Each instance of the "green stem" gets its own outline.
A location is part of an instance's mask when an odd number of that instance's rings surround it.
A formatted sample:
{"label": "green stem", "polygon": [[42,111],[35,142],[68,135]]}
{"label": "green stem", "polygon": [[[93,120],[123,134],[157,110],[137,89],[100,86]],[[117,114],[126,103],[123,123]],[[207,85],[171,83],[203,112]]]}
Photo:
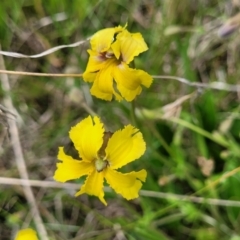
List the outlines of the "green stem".
{"label": "green stem", "polygon": [[151,131],[159,141],[163,148],[167,151],[170,156],[172,156],[172,152],[170,147],[159,132],[157,130],[155,126],[151,124],[148,124],[148,126]]}
{"label": "green stem", "polygon": [[137,126],[137,124],[135,110],[135,104],[134,99],[131,103],[131,115],[132,123],[136,128]]}
{"label": "green stem", "polygon": [[201,135],[215,142],[224,147],[229,147],[228,141],[227,143],[224,139],[221,139],[208,132],[203,129],[198,127],[191,123],[178,118],[170,118],[167,120],[176,123],[185,127],[192,130],[193,131],[200,134]]}
{"label": "green stem", "polygon": [[206,186],[193,194],[194,195],[200,194],[201,193],[207,190],[209,190],[217,186],[217,185],[225,180],[230,177],[234,175],[239,172],[240,172],[240,167],[238,167],[234,169],[229,172],[228,172],[224,174],[216,180],[212,182],[211,182]]}

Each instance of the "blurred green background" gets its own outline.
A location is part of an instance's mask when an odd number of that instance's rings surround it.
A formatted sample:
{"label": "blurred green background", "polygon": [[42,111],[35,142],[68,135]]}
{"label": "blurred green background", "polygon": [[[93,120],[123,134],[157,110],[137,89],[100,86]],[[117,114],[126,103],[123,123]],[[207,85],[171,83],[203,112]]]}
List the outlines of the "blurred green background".
{"label": "blurred green background", "polygon": [[[240,201],[240,172],[226,178],[217,185],[203,189],[212,182],[240,165],[240,135],[239,92],[191,87],[177,81],[166,79],[155,79],[151,87],[144,90],[134,103],[136,116],[136,124],[143,134],[147,145],[147,151],[143,157],[123,168],[123,172],[145,168],[148,173],[147,180],[142,189],[150,191],[168,193],[161,198],[143,194],[137,200],[127,201],[113,192],[106,194],[107,207],[103,206],[97,198],[84,195],[75,199],[73,190],[34,187],[33,191],[39,206],[39,210],[50,239],[73,239],[154,240],[186,239],[209,240],[240,240],[240,208],[232,206],[221,206],[214,204],[183,201],[179,198],[171,199],[170,193],[188,196],[192,194],[199,197]],[[226,38],[219,37],[218,32],[220,27],[240,11],[240,1],[206,0],[199,1],[183,0],[147,0],[143,1],[111,0],[71,0],[17,0],[1,1],[0,12],[0,41],[2,50],[29,54],[37,54],[55,46],[72,43],[86,39],[102,28],[128,24],[128,31],[133,32],[141,32],[150,49],[136,58],[135,65],[153,75],[167,75],[186,78],[191,82],[211,83],[216,81],[221,83],[238,84],[240,73],[240,47],[238,23],[235,19],[236,31]],[[69,154],[76,155],[68,135],[69,129],[92,111],[100,116],[108,130],[114,131],[132,122],[131,104],[124,102],[106,102],[92,97],[89,92],[90,86],[80,78],[58,78],[9,75],[12,99],[22,121],[19,123],[20,137],[30,179],[46,181],[51,180],[56,168],[58,146],[64,146]],[[64,48],[50,55],[35,59],[21,59],[4,57],[6,70],[51,73],[82,73],[87,65],[89,42],[74,48]],[[12,239],[17,229],[29,225],[36,230],[29,209],[29,205],[20,186],[0,185],[0,240]],[[13,152],[7,131],[7,117],[0,114],[0,177],[19,178]],[[0,104],[3,104],[4,92],[0,86]]]}

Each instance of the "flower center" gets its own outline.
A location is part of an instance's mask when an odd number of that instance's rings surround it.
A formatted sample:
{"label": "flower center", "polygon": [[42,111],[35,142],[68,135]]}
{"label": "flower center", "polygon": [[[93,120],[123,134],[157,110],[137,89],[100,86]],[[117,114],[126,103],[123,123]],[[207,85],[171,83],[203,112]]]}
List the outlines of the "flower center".
{"label": "flower center", "polygon": [[108,59],[115,57],[114,56],[113,52],[106,52],[105,57]]}
{"label": "flower center", "polygon": [[95,161],[95,165],[97,172],[100,172],[104,170],[108,165],[108,161],[100,158]]}
{"label": "flower center", "polygon": [[104,170],[108,165],[109,167],[109,163],[107,159],[106,160],[106,155],[105,150],[107,146],[109,138],[113,135],[112,134],[111,132],[104,132],[103,139],[103,143],[101,147],[98,152],[97,157],[95,161],[95,166],[97,171],[100,172]]}

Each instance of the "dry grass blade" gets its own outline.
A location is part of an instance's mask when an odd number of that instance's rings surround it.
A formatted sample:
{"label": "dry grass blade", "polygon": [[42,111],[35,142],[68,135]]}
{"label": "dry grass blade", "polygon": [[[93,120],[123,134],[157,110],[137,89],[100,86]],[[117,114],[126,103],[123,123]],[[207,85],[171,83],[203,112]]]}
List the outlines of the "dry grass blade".
{"label": "dry grass blade", "polygon": [[[10,119],[12,118],[7,118],[7,120],[9,128],[10,138],[14,153],[17,166],[20,175],[22,179],[28,180],[28,174],[25,162],[21,145],[19,135],[18,128],[15,120]],[[38,231],[40,235],[42,240],[47,240],[48,238],[47,233],[41,218],[37,205],[34,195],[31,188],[29,184],[28,184],[24,186],[23,190],[30,207],[32,215]],[[4,104],[8,110],[9,111],[14,113],[14,109],[11,97],[10,96],[10,91],[11,91],[8,79],[8,76],[5,74],[1,74],[1,82],[2,88],[5,93]],[[5,66],[4,61],[2,56],[0,56],[0,68],[5,70]]]}
{"label": "dry grass blade", "polygon": [[33,55],[27,55],[14,52],[2,51],[0,51],[0,54],[3,55],[16,58],[39,58],[50,54],[64,48],[75,47],[76,47],[84,43],[90,39],[91,38],[87,38],[86,40],[79,41],[75,43],[66,45],[62,45],[54,47],[43,52],[39,54]]}
{"label": "dry grass blade", "polygon": [[58,74],[46,73],[42,73],[28,72],[12,71],[4,70],[0,70],[0,73],[8,74],[12,75],[16,75],[33,76],[40,76],[40,77],[44,76],[51,77],[80,77],[83,75],[81,74]]}
{"label": "dry grass blade", "polygon": [[216,81],[211,83],[206,83],[192,82],[184,78],[173,76],[166,76],[154,75],[153,78],[160,79],[166,79],[178,81],[192,87],[195,87],[201,89],[201,88],[219,90],[233,92],[239,92],[240,90],[240,85],[233,85],[221,82]]}
{"label": "dry grass blade", "polygon": [[0,104],[0,108],[1,112],[5,114],[5,115],[9,114],[15,117],[16,117],[16,114],[15,114],[7,109],[7,108]]}
{"label": "dry grass blade", "polygon": [[[171,193],[167,193],[154,191],[144,190],[140,190],[140,195],[142,196],[156,198],[174,200],[182,201],[191,202],[202,204],[206,204],[213,205],[229,207],[240,207],[240,201],[229,200],[221,199],[208,198],[192,196],[183,195]],[[28,186],[46,188],[52,188],[69,189],[78,190],[81,186],[81,184],[69,183],[60,183],[52,181],[45,181],[25,179],[9,178],[0,177],[0,184],[13,185],[17,185]],[[105,187],[104,190],[105,192],[109,192],[113,191],[108,187]]]}

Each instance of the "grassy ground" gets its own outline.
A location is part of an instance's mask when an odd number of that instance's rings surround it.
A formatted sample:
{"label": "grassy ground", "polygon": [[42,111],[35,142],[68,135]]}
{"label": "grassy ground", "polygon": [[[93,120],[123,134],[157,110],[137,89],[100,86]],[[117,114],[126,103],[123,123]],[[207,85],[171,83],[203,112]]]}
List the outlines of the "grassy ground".
{"label": "grassy ground", "polygon": [[[0,37],[2,50],[32,55],[60,45],[73,43],[87,38],[100,29],[127,23],[129,32],[141,32],[150,49],[138,57],[135,63],[137,68],[143,69],[152,75],[160,75],[181,77],[186,79],[192,84],[217,82],[223,86],[221,90],[192,86],[171,79],[155,78],[150,89],[145,89],[135,102],[136,124],[143,134],[147,145],[147,151],[141,159],[124,167],[126,171],[146,169],[148,173],[147,179],[139,198],[132,201],[125,200],[113,192],[106,192],[108,206],[104,207],[98,199],[84,195],[77,198],[73,196],[76,190],[75,184],[64,188],[49,187],[44,182],[51,181],[56,168],[58,146],[64,146],[69,153],[75,154],[68,134],[69,128],[94,111],[99,115],[109,130],[114,131],[133,121],[131,104],[124,102],[104,102],[89,95],[89,86],[79,78],[58,78],[9,75],[10,95],[13,104],[19,115],[17,123],[21,145],[29,178],[43,184],[32,189],[39,212],[50,239],[92,239],[137,240],[141,239],[160,240],[180,239],[215,240],[240,240],[240,193],[239,189],[240,179],[239,167],[240,163],[240,121],[239,106],[240,96],[236,88],[228,89],[226,84],[237,85],[239,81],[240,67],[239,55],[240,45],[238,28],[229,38],[219,38],[218,33],[220,26],[240,10],[240,1],[193,1],[189,0],[143,1],[111,0],[98,1],[36,0],[14,0],[1,2],[0,13]],[[3,178],[20,178],[18,166],[22,164],[15,156],[10,136],[6,110],[2,109],[0,117],[0,211],[0,240],[12,239],[17,230],[29,226],[34,229],[38,229],[33,221],[34,217],[30,210],[31,206],[25,195],[28,188],[15,183],[3,184]],[[82,73],[85,69],[88,57],[87,50],[89,46],[87,42],[77,47],[62,49],[50,55],[34,59],[3,57],[6,70],[48,73]],[[0,104],[6,107],[6,89],[1,76]]]}

